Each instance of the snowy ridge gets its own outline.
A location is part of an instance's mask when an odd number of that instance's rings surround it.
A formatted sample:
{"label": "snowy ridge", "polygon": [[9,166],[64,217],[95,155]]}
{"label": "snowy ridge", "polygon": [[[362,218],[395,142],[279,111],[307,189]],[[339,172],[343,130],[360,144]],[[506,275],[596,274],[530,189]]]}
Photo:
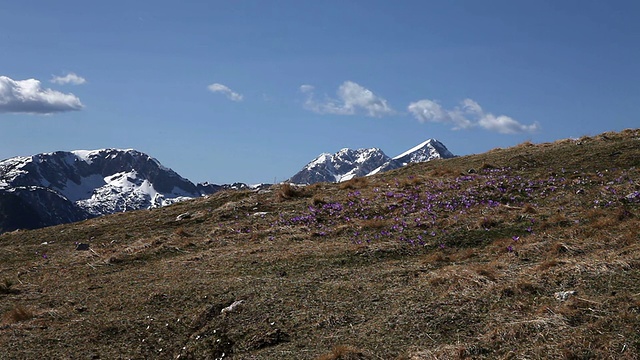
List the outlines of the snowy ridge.
{"label": "snowy ridge", "polygon": [[450,158],[454,156],[442,143],[434,139],[429,139],[393,158],[388,157],[379,148],[359,149],[355,150],[344,148],[334,154],[324,153],[318,156],[301,170],[287,181],[298,184],[309,184],[319,182],[340,182],[349,180],[355,177],[372,175],[404,166],[410,163],[429,161],[440,158]]}
{"label": "snowy ridge", "polygon": [[312,169],[316,166],[326,163],[328,160],[332,155],[328,153],[322,153],[315,159],[305,166],[306,169]]}
{"label": "snowy ridge", "polygon": [[70,151],[75,155],[81,160],[89,164],[93,163],[90,156],[95,155],[99,152],[97,151],[80,150]]}
{"label": "snowy ridge", "polygon": [[334,154],[323,153],[307,165],[298,173],[287,181],[300,184],[309,184],[319,182],[339,182],[346,181],[355,177],[364,176],[368,173],[391,159],[378,148],[360,149],[355,150],[344,148]]}
{"label": "snowy ridge", "polygon": [[400,161],[405,165],[409,163],[424,162],[439,158],[450,158],[454,156],[442,143],[434,139],[428,139],[428,140],[393,158],[395,160]]}
{"label": "snowy ridge", "polygon": [[425,146],[432,143],[435,140],[431,139],[429,139],[424,142],[420,144],[419,144],[414,147],[395,157],[392,159],[399,159],[410,154],[415,152],[419,150]]}

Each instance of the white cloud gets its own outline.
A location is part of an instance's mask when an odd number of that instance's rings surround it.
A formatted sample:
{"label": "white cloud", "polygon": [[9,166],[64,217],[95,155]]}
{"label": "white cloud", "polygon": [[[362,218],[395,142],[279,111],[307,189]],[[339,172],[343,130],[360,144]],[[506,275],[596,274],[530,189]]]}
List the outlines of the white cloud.
{"label": "white cloud", "polygon": [[82,109],[83,105],[77,97],[70,93],[66,94],[58,91],[41,87],[41,82],[35,79],[21,80],[17,81],[5,76],[0,76],[0,113],[19,113],[42,114],[49,114],[59,112],[73,111]]}
{"label": "white cloud", "polygon": [[62,77],[58,76],[54,76],[50,81],[54,83],[62,85],[67,84],[80,85],[86,83],[86,79],[83,78],[74,73],[70,73]]}
{"label": "white cloud", "polygon": [[457,108],[450,110],[445,109],[435,101],[425,99],[410,104],[408,107],[409,112],[413,114],[420,122],[429,122],[450,123],[454,125],[454,129],[463,129],[471,127],[473,125],[471,121],[465,117],[464,110]]}
{"label": "white cloud", "polygon": [[321,102],[316,101],[314,94],[314,87],[310,85],[302,85],[299,90],[307,95],[307,99],[305,102],[305,108],[318,113],[323,113],[343,115],[353,115],[360,112],[364,112],[367,116],[374,117],[379,117],[396,113],[388,104],[386,100],[376,95],[371,91],[352,81],[345,81],[338,89],[337,93],[338,99],[328,98]]}
{"label": "white cloud", "polygon": [[465,129],[477,126],[481,127],[487,130],[504,134],[529,133],[539,130],[539,123],[534,123],[530,125],[525,125],[510,117],[505,115],[496,116],[490,113],[486,113],[477,102],[471,99],[466,99],[462,101],[460,106],[448,110],[441,107],[436,101],[425,99],[412,103],[408,106],[408,110],[419,122],[435,122],[452,124],[454,130]]}
{"label": "white cloud", "polygon": [[305,84],[304,84],[300,86],[300,91],[304,93],[309,93],[314,91],[315,87],[311,85]]}
{"label": "white cloud", "polygon": [[523,133],[527,132],[530,133],[535,132],[539,130],[539,123],[534,123],[530,125],[526,125],[522,124],[515,120],[507,116],[501,115],[496,117],[492,114],[485,114],[479,121],[479,125],[484,128],[488,130],[494,131],[505,134]]}
{"label": "white cloud", "polygon": [[463,110],[467,113],[474,114],[478,115],[483,113],[482,109],[478,103],[471,99],[466,99],[462,101],[462,106]]}
{"label": "white cloud", "polygon": [[209,85],[208,88],[211,92],[224,94],[230,100],[238,102],[243,100],[243,95],[240,94],[233,91],[228,87],[222,84],[216,83]]}

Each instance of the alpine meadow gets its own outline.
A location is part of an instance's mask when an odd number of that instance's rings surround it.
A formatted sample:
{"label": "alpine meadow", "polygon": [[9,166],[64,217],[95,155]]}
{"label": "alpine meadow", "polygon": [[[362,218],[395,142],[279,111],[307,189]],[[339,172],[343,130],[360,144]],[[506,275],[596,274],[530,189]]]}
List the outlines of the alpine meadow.
{"label": "alpine meadow", "polygon": [[163,207],[107,215],[75,223],[32,230],[18,230],[0,235],[0,359],[72,358],[77,359],[439,359],[587,359],[594,358],[637,359],[640,352],[640,129],[630,129],[588,137],[494,149],[485,153],[419,163],[367,177],[358,177],[339,183],[320,183],[304,186],[280,184],[261,190],[227,190]]}

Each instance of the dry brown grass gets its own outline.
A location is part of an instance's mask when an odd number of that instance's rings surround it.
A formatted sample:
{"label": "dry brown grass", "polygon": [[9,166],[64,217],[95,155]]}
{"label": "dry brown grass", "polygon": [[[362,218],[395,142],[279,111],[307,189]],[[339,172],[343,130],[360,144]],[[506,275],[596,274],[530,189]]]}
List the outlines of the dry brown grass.
{"label": "dry brown grass", "polygon": [[190,237],[191,235],[184,227],[180,227],[175,230],[175,234],[181,237]]}
{"label": "dry brown grass", "polygon": [[9,278],[5,278],[1,283],[0,281],[0,294],[16,294],[20,291],[14,288],[15,283],[11,280]]}
{"label": "dry brown grass", "polygon": [[560,264],[562,264],[556,259],[552,259],[544,261],[537,266],[537,270],[543,272],[552,268]]}
{"label": "dry brown grass", "polygon": [[369,356],[368,356],[362,351],[350,346],[340,345],[333,348],[331,352],[323,355],[317,358],[317,360],[362,360],[373,359]]}
{"label": "dry brown grass", "polygon": [[493,217],[485,217],[487,216],[480,218],[477,224],[476,228],[481,229],[490,229],[499,225],[502,221]]}
{"label": "dry brown grass", "polygon": [[523,213],[528,214],[534,214],[538,213],[538,212],[534,206],[530,204],[525,204],[525,205],[522,210]]}
{"label": "dry brown grass", "polygon": [[340,183],[339,185],[339,189],[343,190],[348,189],[361,189],[365,188],[369,186],[369,179],[366,177],[356,177],[354,178]]}
{"label": "dry brown grass", "polygon": [[387,219],[373,218],[374,219],[361,220],[359,223],[361,228],[366,229],[384,229],[389,227],[392,223],[391,219]]}
{"label": "dry brown grass", "polygon": [[304,189],[298,186],[286,183],[280,185],[276,187],[277,195],[277,200],[282,201],[302,197],[309,195],[304,190]]}
{"label": "dry brown grass", "polygon": [[2,324],[12,324],[29,320],[35,317],[34,313],[31,310],[23,306],[19,305],[14,307],[9,311],[3,314],[2,319]]}
{"label": "dry brown grass", "polygon": [[315,206],[319,206],[323,205],[327,203],[327,201],[324,196],[320,193],[315,193],[317,194],[314,194],[311,200],[311,204]]}
{"label": "dry brown grass", "polygon": [[[368,185],[353,189],[325,183],[306,187],[276,186],[271,192],[229,191],[159,209],[118,214],[69,225],[0,234],[0,277],[20,285],[4,285],[9,291],[0,292],[0,313],[9,318],[0,325],[0,359],[85,358],[213,359],[221,357],[239,359],[367,359],[451,359],[640,358],[640,233],[640,204],[623,198],[640,188],[640,132],[636,130],[574,141],[522,146],[413,166],[367,178]],[[20,304],[26,312],[42,309],[35,318],[14,322],[15,304]],[[90,241],[92,252],[75,251],[75,241]],[[556,291],[577,291],[563,302],[554,297]],[[237,301],[243,301],[236,311],[221,311]],[[194,216],[180,221],[174,219],[186,211]],[[323,204],[341,204],[328,210]],[[478,203],[463,206],[470,198]]]}
{"label": "dry brown grass", "polygon": [[400,187],[405,188],[413,187],[418,186],[424,182],[423,178],[419,176],[410,176],[406,178],[403,178],[400,182]]}
{"label": "dry brown grass", "polygon": [[459,173],[455,170],[448,168],[436,168],[431,170],[428,174],[429,176],[434,177],[454,176],[458,174]]}
{"label": "dry brown grass", "polygon": [[492,164],[485,162],[484,161],[480,167],[481,170],[489,170],[497,168]]}

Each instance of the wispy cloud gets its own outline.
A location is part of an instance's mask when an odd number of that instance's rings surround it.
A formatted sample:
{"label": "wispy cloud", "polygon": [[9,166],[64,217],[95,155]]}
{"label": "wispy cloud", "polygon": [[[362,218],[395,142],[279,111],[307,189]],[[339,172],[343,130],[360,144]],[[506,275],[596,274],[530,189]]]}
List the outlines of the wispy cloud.
{"label": "wispy cloud", "polygon": [[243,100],[243,95],[233,91],[228,87],[222,84],[218,83],[215,83],[210,85],[209,84],[208,88],[211,92],[224,94],[230,100],[238,102]]}
{"label": "wispy cloud", "polygon": [[315,89],[315,87],[311,85],[305,84],[304,84],[300,86],[300,91],[304,93],[312,93]]}
{"label": "wispy cloud", "polygon": [[79,85],[84,84],[86,83],[86,79],[74,73],[70,73],[66,75],[61,77],[62,76],[55,76],[50,80],[53,84],[54,83],[62,85],[67,84]]}
{"label": "wispy cloud", "polygon": [[455,129],[463,129],[471,127],[473,125],[472,121],[465,117],[465,110],[458,108],[451,110],[444,109],[440,104],[435,101],[424,99],[410,104],[408,107],[409,112],[413,114],[416,119],[421,122],[431,122],[448,123],[453,125]]}
{"label": "wispy cloud", "polygon": [[451,109],[445,109],[440,104],[435,101],[426,99],[411,103],[408,107],[408,111],[420,122],[436,122],[449,124],[453,125],[454,130],[465,129],[478,126],[487,130],[504,134],[527,133],[531,133],[537,131],[540,127],[537,122],[530,125],[525,125],[510,117],[505,115],[494,116],[494,114],[485,112],[477,102],[471,99],[466,99],[462,101],[460,105]]}
{"label": "wispy cloud", "polygon": [[322,101],[315,100],[315,88],[310,85],[301,85],[300,91],[306,94],[307,98],[304,105],[306,109],[323,114],[353,115],[361,112],[371,117],[380,117],[396,113],[387,103],[385,99],[376,95],[370,90],[352,81],[346,81],[338,88],[337,95],[337,99],[327,97]]}
{"label": "wispy cloud", "polygon": [[70,93],[66,94],[58,91],[41,87],[41,82],[35,79],[19,80],[14,80],[5,76],[0,76],[0,113],[18,113],[41,114],[50,114],[59,112],[76,111],[82,109],[83,105],[78,97]]}

